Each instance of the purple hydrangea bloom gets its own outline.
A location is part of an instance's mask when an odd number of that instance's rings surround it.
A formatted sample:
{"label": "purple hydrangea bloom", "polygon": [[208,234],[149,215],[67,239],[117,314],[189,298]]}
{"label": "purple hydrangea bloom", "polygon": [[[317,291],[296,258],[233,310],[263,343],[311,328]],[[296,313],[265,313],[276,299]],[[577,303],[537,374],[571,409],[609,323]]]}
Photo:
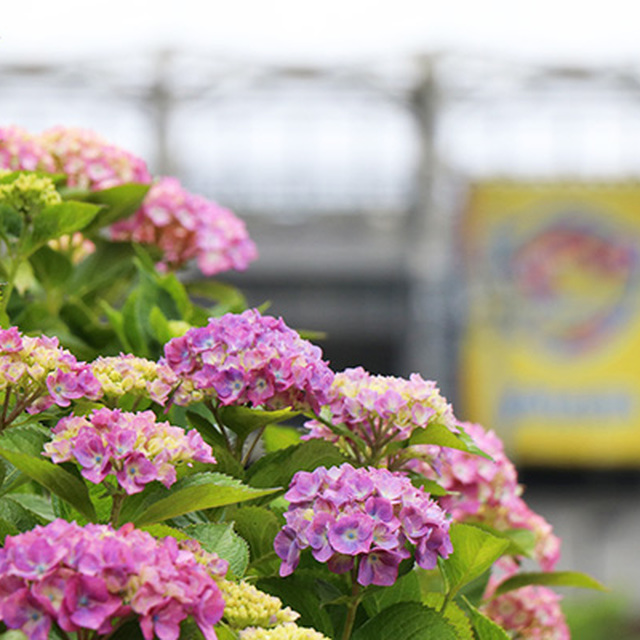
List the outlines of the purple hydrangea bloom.
{"label": "purple hydrangea bloom", "polygon": [[84,525],[57,520],[49,524],[15,536],[8,536],[0,553],[0,620],[9,628],[22,630],[29,640],[46,640],[53,622],[69,634],[91,629],[98,635],[108,635],[114,626],[131,619],[138,619],[144,639],[177,640],[180,622],[191,615],[207,640],[216,640],[214,626],[222,617],[225,602],[216,581],[226,572],[227,564],[214,555],[203,551],[195,541],[178,542],[173,538],[158,540],[128,524],[117,530],[108,525]]}
{"label": "purple hydrangea bloom", "polygon": [[287,525],[275,536],[275,552],[281,559],[280,576],[290,575],[298,565],[301,551],[308,548],[317,561],[326,562],[329,569],[336,573],[345,573],[357,566],[357,580],[360,584],[391,585],[396,580],[400,563],[411,556],[411,547],[415,550],[415,562],[424,569],[433,569],[438,557],[446,558],[452,551],[449,533],[450,522],[445,512],[423,491],[413,486],[404,474],[371,467],[357,469],[348,464],[330,468],[319,467],[313,472],[298,472],[293,478],[285,497],[291,503],[285,515]]}
{"label": "purple hydrangea bloom", "polygon": [[321,350],[302,338],[279,318],[261,315],[255,308],[240,314],[227,314],[219,318],[211,318],[207,327],[190,329],[184,336],[169,341],[165,347],[164,361],[182,380],[172,399],[178,404],[187,405],[204,397],[212,398],[221,405],[244,404],[272,409],[291,407],[295,410],[319,410],[327,401],[334,374],[323,360]]}
{"label": "purple hydrangea bloom", "polygon": [[187,433],[183,429],[164,422],[157,422],[154,412],[130,413],[106,408],[97,410],[87,416],[72,416],[64,418],[53,428],[53,440],[46,444],[44,454],[57,463],[75,461],[82,467],[81,472],[84,477],[97,484],[102,481],[112,473],[127,494],[140,493],[149,482],[158,480],[168,487],[176,481],[176,465],[195,462],[215,463],[210,446],[203,441],[199,433],[193,430]]}

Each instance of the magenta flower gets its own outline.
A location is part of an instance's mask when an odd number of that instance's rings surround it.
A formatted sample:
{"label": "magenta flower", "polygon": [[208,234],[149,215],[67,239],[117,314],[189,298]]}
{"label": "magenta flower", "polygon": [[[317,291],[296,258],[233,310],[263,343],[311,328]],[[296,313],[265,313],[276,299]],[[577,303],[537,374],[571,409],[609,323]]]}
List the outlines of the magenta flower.
{"label": "magenta flower", "polygon": [[318,410],[326,401],[333,374],[322,358],[321,350],[307,341],[285,325],[282,319],[262,315],[254,308],[239,315],[227,314],[219,318],[211,318],[207,327],[191,329],[184,336],[171,340],[165,347],[165,362],[180,377],[181,383],[173,397],[176,404],[185,405],[208,396],[221,405],[245,404],[273,409],[291,407],[295,410]]}
{"label": "magenta flower", "polygon": [[83,630],[94,630],[97,636],[108,635],[115,626],[132,619],[138,619],[144,637],[150,640],[155,636],[163,640],[176,640],[179,635],[179,623],[191,616],[207,640],[216,640],[214,626],[222,617],[224,601],[216,581],[226,570],[227,564],[213,554],[204,552],[194,540],[179,544],[173,537],[158,540],[128,524],[117,530],[107,525],[88,525],[81,527],[76,523],[57,520],[16,536],[7,536],[4,547],[0,549],[0,620],[10,629],[20,629],[31,640],[46,640],[53,622],[64,631],[80,635]]}
{"label": "magenta flower", "polygon": [[[84,397],[90,400],[97,400],[101,394],[100,386],[86,363],[80,362],[68,351],[61,348],[57,339],[45,336],[35,337],[23,336],[15,326],[5,330],[0,329],[0,388],[8,388],[7,407],[16,409],[5,414],[15,418],[22,409],[35,414],[55,404],[64,407],[69,406],[70,400]],[[7,425],[0,424],[0,429]]]}
{"label": "magenta flower", "polygon": [[92,131],[76,128],[54,127],[42,133],[37,140],[53,158],[55,163],[55,170],[66,174],[68,186],[94,190],[105,189],[132,182],[147,184],[151,182],[151,177],[144,162],[130,153],[109,143]]}
{"label": "magenta flower", "polygon": [[316,561],[326,562],[329,570],[335,573],[348,573],[357,563],[359,584],[389,585],[396,581],[399,564],[411,555],[408,546],[414,546],[416,563],[423,568],[434,568],[434,557],[448,557],[452,550],[449,534],[449,521],[444,511],[421,490],[414,487],[405,475],[371,467],[354,469],[350,464],[330,468],[318,467],[313,473],[299,472],[295,475],[285,496],[290,505],[285,517],[287,523],[275,538],[274,547],[277,555],[281,558],[280,576],[290,575],[298,565],[301,551],[309,548]]}
{"label": "magenta flower", "polygon": [[0,603],[0,618],[9,629],[21,629],[30,640],[47,640],[52,621],[51,617],[44,611],[40,603],[25,588],[15,592]]}
{"label": "magenta flower", "polygon": [[[530,509],[522,497],[523,487],[519,484],[515,467],[505,454],[503,444],[493,431],[487,431],[479,424],[463,423],[461,425],[480,448],[492,457],[492,461],[457,450],[437,451],[439,458],[438,473],[417,459],[409,463],[412,469],[439,481],[450,493],[440,498],[439,502],[446,510],[451,512],[456,521],[482,522],[499,530],[527,529],[535,535],[534,557],[545,571],[553,570],[558,562],[560,553],[560,541],[553,533],[551,525],[541,516]],[[419,447],[436,454],[435,447]]]}
{"label": "magenta flower", "polygon": [[176,481],[176,466],[194,462],[215,463],[210,446],[205,443],[197,431],[186,432],[165,422],[157,422],[153,412],[129,413],[120,410],[100,409],[87,416],[72,416],[64,418],[53,428],[53,440],[45,445],[45,454],[56,463],[75,461],[82,467],[81,474],[91,482],[100,483],[109,475],[115,475],[120,486],[129,494],[141,492],[148,483],[158,480],[168,487]]}
{"label": "magenta flower", "polygon": [[354,556],[360,554],[366,554],[369,550],[372,542],[373,522],[365,513],[360,516],[356,515],[344,515],[340,517],[329,527],[328,534],[328,540],[335,551],[342,554]]}
{"label": "magenta flower", "polygon": [[109,592],[103,578],[85,575],[76,575],[67,582],[63,604],[70,613],[69,618],[72,623],[78,627],[97,630],[118,611],[122,603],[120,598]]}
{"label": "magenta flower", "polygon": [[34,171],[55,172],[54,160],[48,152],[39,142],[36,137],[20,127],[14,126],[0,128],[0,168],[15,171],[19,170]]}
{"label": "magenta flower", "polygon": [[[302,439],[320,438],[336,443],[349,457],[359,464],[379,465],[383,460],[386,467],[397,469],[403,469],[408,452],[404,448],[399,451],[395,443],[406,441],[416,429],[423,429],[434,423],[442,424],[457,434],[458,428],[451,408],[440,394],[435,382],[423,380],[418,374],[412,374],[408,380],[389,376],[373,376],[359,366],[336,374],[323,415],[326,421],[310,420],[304,425],[311,430]],[[325,421],[341,427],[340,431],[331,429]]]}
{"label": "magenta flower", "polygon": [[174,269],[194,259],[202,273],[209,276],[232,269],[243,271],[258,256],[255,245],[248,235],[245,224],[230,211],[207,199],[187,192],[175,178],[161,178],[153,184],[140,209],[129,219],[116,223],[111,230],[114,239],[155,245],[163,251],[163,258],[160,267]]}

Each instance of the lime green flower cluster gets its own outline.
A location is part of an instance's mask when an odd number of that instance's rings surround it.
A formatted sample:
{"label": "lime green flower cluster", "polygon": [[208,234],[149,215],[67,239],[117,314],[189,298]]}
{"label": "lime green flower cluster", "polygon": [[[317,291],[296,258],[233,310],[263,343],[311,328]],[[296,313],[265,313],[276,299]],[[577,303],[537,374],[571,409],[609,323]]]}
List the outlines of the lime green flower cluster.
{"label": "lime green flower cluster", "polygon": [[98,357],[91,365],[92,372],[100,384],[107,404],[116,403],[122,396],[129,394],[137,397],[148,398],[159,404],[163,405],[170,394],[178,384],[178,377],[168,366],[140,357],[129,354],[112,357]]}
{"label": "lime green flower cluster", "polygon": [[225,600],[224,619],[231,628],[238,629],[243,629],[250,626],[255,627],[271,627],[285,623],[294,622],[300,615],[288,607],[283,609],[281,599],[267,594],[259,590],[254,586],[244,581],[237,583],[221,579],[218,584]]}
{"label": "lime green flower cluster", "polygon": [[[45,208],[62,202],[61,196],[56,190],[54,183],[50,178],[35,174],[21,173],[16,175],[14,179],[9,182],[0,184],[0,203],[7,205],[20,213],[33,215]],[[11,172],[1,172],[6,176]]]}
{"label": "lime green flower cluster", "polygon": [[248,628],[240,632],[239,636],[240,640],[329,640],[325,635],[313,629],[300,627],[293,623],[286,623],[270,629],[258,628]]}

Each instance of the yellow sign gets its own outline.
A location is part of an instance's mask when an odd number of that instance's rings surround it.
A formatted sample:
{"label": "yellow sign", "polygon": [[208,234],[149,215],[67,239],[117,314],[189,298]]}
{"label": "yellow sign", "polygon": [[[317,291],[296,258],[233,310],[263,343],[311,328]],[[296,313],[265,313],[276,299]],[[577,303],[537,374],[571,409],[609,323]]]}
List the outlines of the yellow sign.
{"label": "yellow sign", "polygon": [[494,429],[504,438],[508,450],[521,462],[540,465],[631,466],[640,465],[640,184],[555,184],[487,183],[474,185],[464,228],[469,290],[469,320],[461,351],[460,380],[464,417]]}

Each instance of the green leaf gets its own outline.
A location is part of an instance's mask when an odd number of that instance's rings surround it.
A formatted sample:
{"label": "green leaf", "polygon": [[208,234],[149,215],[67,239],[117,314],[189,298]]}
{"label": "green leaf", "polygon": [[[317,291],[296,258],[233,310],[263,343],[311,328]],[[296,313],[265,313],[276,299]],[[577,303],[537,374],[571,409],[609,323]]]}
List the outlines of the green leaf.
{"label": "green leaf", "polygon": [[50,432],[46,428],[39,424],[31,424],[12,427],[4,431],[0,436],[0,446],[19,453],[25,453],[38,456],[42,453],[44,444],[50,439]]}
{"label": "green leaf", "polygon": [[229,562],[229,568],[235,577],[241,578],[246,571],[249,561],[249,547],[246,541],[235,532],[232,524],[218,524],[210,523],[192,525],[186,528],[186,532],[200,543],[205,550],[216,554]]}
{"label": "green leaf", "polygon": [[235,524],[235,528],[239,535],[247,541],[250,549],[252,562],[274,552],[273,541],[281,527],[277,517],[274,513],[263,507],[251,506],[244,506],[235,511],[231,516]]}
{"label": "green leaf", "polygon": [[34,219],[32,232],[25,242],[23,253],[26,257],[52,239],[84,229],[97,215],[100,207],[92,204],[71,201],[67,201],[43,209]]}
{"label": "green leaf", "polygon": [[181,530],[162,523],[156,523],[156,524],[140,527],[140,529],[145,531],[154,537],[154,538],[161,539],[168,537],[172,537],[179,541],[187,540],[191,537]]}
{"label": "green leaf", "polygon": [[243,439],[247,437],[252,432],[270,424],[276,424],[300,414],[288,408],[275,411],[268,411],[260,409],[254,409],[242,406],[236,406],[232,405],[218,408],[218,414],[223,424]]}
{"label": "green leaf", "polygon": [[0,204],[0,236],[8,237],[19,238],[22,232],[24,219],[20,212],[4,204]]}
{"label": "green leaf", "polygon": [[257,487],[274,486],[288,487],[294,474],[299,471],[311,471],[320,466],[332,467],[342,464],[346,461],[344,457],[334,445],[325,441],[315,439],[265,455],[248,469],[247,476],[250,484]]}
{"label": "green leaf", "polygon": [[280,598],[285,606],[288,606],[300,614],[300,618],[295,622],[300,626],[313,628],[331,638],[335,637],[332,623],[326,608],[322,605],[322,601],[318,592],[321,587],[318,573],[305,573],[298,568],[295,573],[285,578],[264,578],[257,581],[256,586],[261,590]]}
{"label": "green leaf", "polygon": [[125,328],[125,322],[123,313],[110,306],[105,300],[101,301],[101,306],[111,326],[122,346],[124,351],[130,353],[134,351],[134,349],[129,340],[128,334]]}
{"label": "green leaf", "polygon": [[472,624],[478,640],[510,640],[510,636],[506,632],[506,631],[482,613],[467,600],[463,598],[465,603],[468,608]]}
{"label": "green leaf", "polygon": [[452,596],[462,587],[482,574],[503,554],[510,544],[508,540],[498,538],[474,526],[463,524],[453,524],[450,530],[451,541],[453,546],[453,553],[445,560],[440,560],[439,564],[445,577],[449,592]]}
{"label": "green leaf", "polygon": [[157,485],[147,487],[142,493],[127,497],[124,503],[120,517],[120,524],[131,521],[138,526],[159,522],[194,511],[238,503],[274,493],[278,489],[256,489],[243,484],[234,478],[218,473],[201,473],[178,480],[169,490]]}
{"label": "green leaf", "polygon": [[301,443],[299,430],[293,427],[272,424],[267,426],[264,432],[263,437],[264,448],[266,452],[271,452],[286,448]]}
{"label": "green leaf", "polygon": [[495,591],[495,595],[498,596],[515,589],[530,585],[538,585],[560,587],[573,587],[591,589],[602,591],[608,591],[610,590],[595,579],[588,575],[580,572],[568,571],[560,571],[558,572],[539,572],[519,573],[507,579],[500,584]]}
{"label": "green leaf", "polygon": [[352,634],[352,640],[415,640],[459,640],[454,628],[442,614],[417,602],[407,602],[396,604],[386,609],[366,622]]}
{"label": "green leaf", "polygon": [[73,475],[58,465],[54,464],[43,458],[11,450],[5,447],[0,447],[0,455],[22,472],[56,495],[68,502],[90,521],[94,521],[96,516],[94,508],[89,498],[87,487],[83,480]]}
{"label": "green leaf", "polygon": [[64,284],[71,274],[73,270],[73,265],[67,256],[45,245],[31,255],[30,260],[34,275],[38,280],[47,290]]}
{"label": "green leaf", "polygon": [[0,499],[0,512],[4,521],[19,532],[23,532],[29,530],[42,523],[42,521],[16,502],[11,500],[9,496],[5,496]]}
{"label": "green leaf", "polygon": [[[455,628],[458,640],[476,640],[469,619],[461,608],[455,602],[448,602],[446,609],[443,613],[445,617],[449,622]],[[423,604],[438,611],[441,610],[444,600],[444,594],[440,593],[429,593],[423,599]]]}
{"label": "green leaf", "polygon": [[131,183],[89,193],[86,197],[86,201],[104,206],[93,222],[87,227],[86,231],[89,235],[101,228],[112,224],[119,220],[129,217],[139,208],[151,185]]}
{"label": "green leaf", "polygon": [[13,523],[3,517],[0,517],[0,546],[4,545],[5,538],[8,536],[13,536],[17,535],[21,532],[19,528]]}
{"label": "green leaf", "polygon": [[369,617],[373,617],[385,609],[402,602],[421,602],[422,598],[420,584],[418,577],[415,571],[410,571],[395,582],[392,586],[376,589],[372,589],[368,591],[363,599],[362,603]]}
{"label": "green leaf", "polygon": [[36,494],[22,493],[15,493],[6,495],[6,499],[15,502],[28,512],[43,522],[51,522],[55,517],[50,501],[44,497]]}
{"label": "green leaf", "polygon": [[428,424],[427,428],[414,430],[409,440],[409,445],[436,445],[451,448],[478,455],[492,461],[492,457],[485,453],[478,448],[470,437],[461,429],[459,434],[455,434],[446,426],[438,423]]}
{"label": "green leaf", "polygon": [[168,319],[157,305],[152,307],[149,317],[149,323],[152,335],[159,343],[164,344],[174,337]]}
{"label": "green leaf", "polygon": [[203,298],[208,300],[217,302],[219,306],[212,310],[218,316],[228,312],[239,313],[247,309],[248,305],[244,296],[236,287],[210,279],[204,279],[188,283],[186,286],[189,295],[196,298]]}
{"label": "green leaf", "polygon": [[505,555],[515,555],[519,556],[532,557],[536,543],[535,534],[530,530],[521,528],[515,529],[509,529],[502,531],[483,523],[466,522],[471,526],[478,528],[498,538],[510,541],[510,545],[504,552]]}

